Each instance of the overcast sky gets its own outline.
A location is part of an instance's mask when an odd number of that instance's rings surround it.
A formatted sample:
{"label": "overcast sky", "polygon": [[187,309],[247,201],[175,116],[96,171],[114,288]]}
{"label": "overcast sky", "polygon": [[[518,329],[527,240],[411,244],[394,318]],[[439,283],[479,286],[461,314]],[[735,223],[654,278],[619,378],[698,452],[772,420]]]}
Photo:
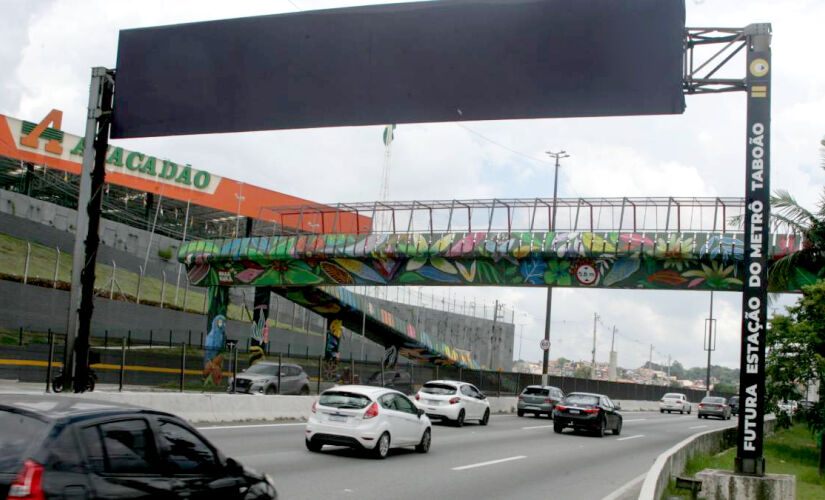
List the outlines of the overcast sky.
{"label": "overcast sky", "polygon": [[[559,197],[634,196],[742,196],[744,191],[744,142],[745,94],[688,97],[684,115],[647,117],[527,120],[399,125],[393,147],[390,200],[552,196],[553,171],[544,151],[566,149],[572,157],[564,160],[559,178]],[[0,0],[0,68],[0,113],[37,122],[53,107],[64,110],[63,130],[82,136],[90,72],[92,66],[115,67],[119,29],[385,2],[360,0],[181,1],[43,0]],[[121,141],[117,144],[264,187],[321,202],[377,200],[384,155],[380,126],[181,137]],[[821,61],[825,4],[821,1],[687,0],[687,26],[742,26],[755,22],[773,23],[772,154],[772,189],[788,189],[805,207],[814,208],[825,176],[819,166],[818,142],[825,134],[825,66]],[[665,362],[669,354],[686,366],[704,366],[707,357],[702,348],[704,318],[708,316],[709,292],[562,289],[555,289],[551,356],[590,360],[594,312],[599,314],[597,360],[607,361],[611,326],[619,328],[616,343],[620,366],[637,367],[647,360],[651,343],[655,346],[654,361]],[[523,331],[522,358],[540,361],[539,339],[543,336],[545,290],[524,288],[458,289],[451,293],[491,301],[498,298],[516,310],[517,333]],[[714,307],[720,333],[714,363],[739,367],[741,294],[717,292]],[[792,295],[771,306],[779,309],[795,300]]]}

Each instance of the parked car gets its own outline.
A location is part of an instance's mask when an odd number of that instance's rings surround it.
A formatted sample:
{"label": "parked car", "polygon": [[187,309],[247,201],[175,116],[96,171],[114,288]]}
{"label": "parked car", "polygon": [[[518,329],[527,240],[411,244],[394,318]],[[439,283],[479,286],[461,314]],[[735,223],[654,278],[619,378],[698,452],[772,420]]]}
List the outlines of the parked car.
{"label": "parked car", "polygon": [[459,381],[445,380],[436,380],[425,383],[415,395],[416,404],[425,411],[430,418],[450,422],[459,427],[463,426],[466,420],[478,420],[480,425],[487,425],[490,417],[490,405],[485,395],[471,384]]}
{"label": "parked car", "polygon": [[[308,395],[310,391],[310,381],[308,376],[301,366],[296,364],[284,364],[280,365],[276,362],[264,361],[259,361],[237,375],[234,385],[234,391],[238,393],[275,395],[276,394],[293,394]],[[227,391],[233,391],[233,378],[229,377]]]}
{"label": "parked car", "polygon": [[377,371],[373,373],[368,377],[365,385],[375,386],[395,389],[402,393],[410,395],[414,392],[411,375],[409,372],[400,370],[392,371],[384,371],[383,384],[382,385],[381,371]]}
{"label": "parked car", "polygon": [[551,418],[556,404],[564,398],[564,394],[559,388],[551,386],[530,385],[526,387],[518,397],[517,408],[517,414],[520,418],[526,413],[531,413],[538,417],[544,413]]}
{"label": "parked car", "polygon": [[714,397],[710,396],[702,399],[698,408],[698,418],[707,418],[710,416],[718,417],[724,419],[731,419],[731,409],[724,397]]}
{"label": "parked car", "polygon": [[620,435],[622,427],[623,419],[610,399],[606,395],[580,392],[575,392],[567,395],[561,402],[556,404],[554,411],[554,431],[561,434],[567,426],[573,427],[574,431],[585,430],[594,432],[598,437],[603,437],[608,429],[615,435]]}
{"label": "parked car", "polygon": [[729,407],[730,405],[732,415],[737,415],[739,412],[739,396],[732,396],[728,399],[727,403]]}
{"label": "parked car", "polygon": [[408,397],[396,390],[378,387],[355,385],[342,385],[324,391],[313,405],[306,427],[305,445],[309,451],[318,452],[326,445],[346,446],[369,451],[377,458],[382,459],[386,457],[390,448],[412,446],[420,453],[428,453],[431,443],[431,423],[424,411],[419,409]]}
{"label": "parked car", "polygon": [[660,413],[678,411],[682,414],[686,413],[690,414],[692,409],[691,405],[684,394],[680,393],[667,393],[660,399]]}
{"label": "parked car", "polygon": [[167,413],[122,405],[61,396],[21,396],[2,396],[0,406],[0,498],[17,499],[74,498],[91,500],[120,498],[143,499],[171,498],[261,500],[278,498],[271,477],[245,468],[236,461],[226,457],[184,420]]}
{"label": "parked car", "polygon": [[790,415],[795,414],[798,410],[798,405],[796,401],[783,401],[779,400],[777,404],[780,413],[786,413]]}

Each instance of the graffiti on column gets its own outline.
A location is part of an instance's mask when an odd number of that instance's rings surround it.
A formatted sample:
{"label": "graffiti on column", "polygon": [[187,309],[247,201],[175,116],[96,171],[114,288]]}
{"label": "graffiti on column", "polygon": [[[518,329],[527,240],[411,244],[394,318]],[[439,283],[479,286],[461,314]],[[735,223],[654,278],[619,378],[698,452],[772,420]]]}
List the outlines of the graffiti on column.
{"label": "graffiti on column", "polygon": [[269,325],[268,321],[269,303],[271,291],[268,287],[257,287],[255,291],[253,315],[249,345],[249,366],[264,358],[266,349],[269,342]]}
{"label": "graffiti on column", "polygon": [[324,359],[328,361],[333,360],[338,361],[340,354],[339,352],[341,336],[342,336],[343,323],[341,319],[337,319],[329,321],[328,329],[326,333],[326,344],[325,348]]}
{"label": "graffiti on column", "polygon": [[204,385],[218,385],[222,378],[222,372],[224,357],[222,353],[226,339],[225,329],[226,319],[224,315],[218,314],[213,318],[211,327],[205,341],[205,349],[204,360],[205,364],[204,371]]}

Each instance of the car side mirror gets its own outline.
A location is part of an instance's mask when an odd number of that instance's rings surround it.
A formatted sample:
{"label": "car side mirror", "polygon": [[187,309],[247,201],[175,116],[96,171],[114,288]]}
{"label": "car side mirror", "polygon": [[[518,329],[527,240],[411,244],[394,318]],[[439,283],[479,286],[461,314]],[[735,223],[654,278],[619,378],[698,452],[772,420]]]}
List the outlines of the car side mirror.
{"label": "car side mirror", "polygon": [[419,418],[423,416],[425,414],[425,410],[419,408],[418,407],[417,412]]}
{"label": "car side mirror", "polygon": [[616,402],[615,405],[615,409],[617,410],[621,410],[621,406],[620,402]]}
{"label": "car side mirror", "polygon": [[486,395],[480,393],[478,397],[478,399],[483,400],[487,398]]}
{"label": "car side mirror", "polygon": [[242,465],[236,460],[230,457],[226,459],[225,464],[225,469],[228,474],[235,476],[239,476],[243,475],[244,469]]}

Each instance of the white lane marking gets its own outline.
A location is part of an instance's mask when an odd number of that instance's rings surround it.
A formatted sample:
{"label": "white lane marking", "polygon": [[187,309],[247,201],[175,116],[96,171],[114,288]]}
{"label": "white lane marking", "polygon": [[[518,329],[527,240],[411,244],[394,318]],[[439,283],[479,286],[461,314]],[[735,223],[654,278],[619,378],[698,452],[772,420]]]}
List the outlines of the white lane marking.
{"label": "white lane marking", "polygon": [[518,460],[526,458],[526,456],[514,456],[506,458],[503,459],[495,460],[473,464],[457,467],[451,469],[455,471],[458,471],[480,467],[497,464],[510,461]]}
{"label": "white lane marking", "polygon": [[639,438],[644,437],[644,435],[633,435],[635,436],[630,436],[622,438],[617,439],[617,441],[621,441]]}
{"label": "white lane marking", "polygon": [[623,498],[626,494],[644,480],[646,473],[642,473],[642,474],[631,480],[623,485],[612,493],[607,496],[602,499],[604,500],[618,500],[619,498]]}
{"label": "white lane marking", "polygon": [[306,425],[305,421],[298,423],[289,423],[267,424],[259,424],[239,425],[217,426],[196,427],[196,429],[203,431],[204,430],[213,430],[234,429],[255,428],[270,427],[291,426]]}
{"label": "white lane marking", "polygon": [[634,422],[643,421],[648,420],[645,418],[641,418],[639,419],[635,419],[623,420],[623,423]]}
{"label": "white lane marking", "polygon": [[547,428],[551,428],[554,426],[552,425],[541,425],[539,426],[534,426],[522,427],[522,430],[539,429]]}
{"label": "white lane marking", "polygon": [[697,429],[709,427],[706,425],[698,425],[700,426],[694,426],[688,428],[690,429]]}

